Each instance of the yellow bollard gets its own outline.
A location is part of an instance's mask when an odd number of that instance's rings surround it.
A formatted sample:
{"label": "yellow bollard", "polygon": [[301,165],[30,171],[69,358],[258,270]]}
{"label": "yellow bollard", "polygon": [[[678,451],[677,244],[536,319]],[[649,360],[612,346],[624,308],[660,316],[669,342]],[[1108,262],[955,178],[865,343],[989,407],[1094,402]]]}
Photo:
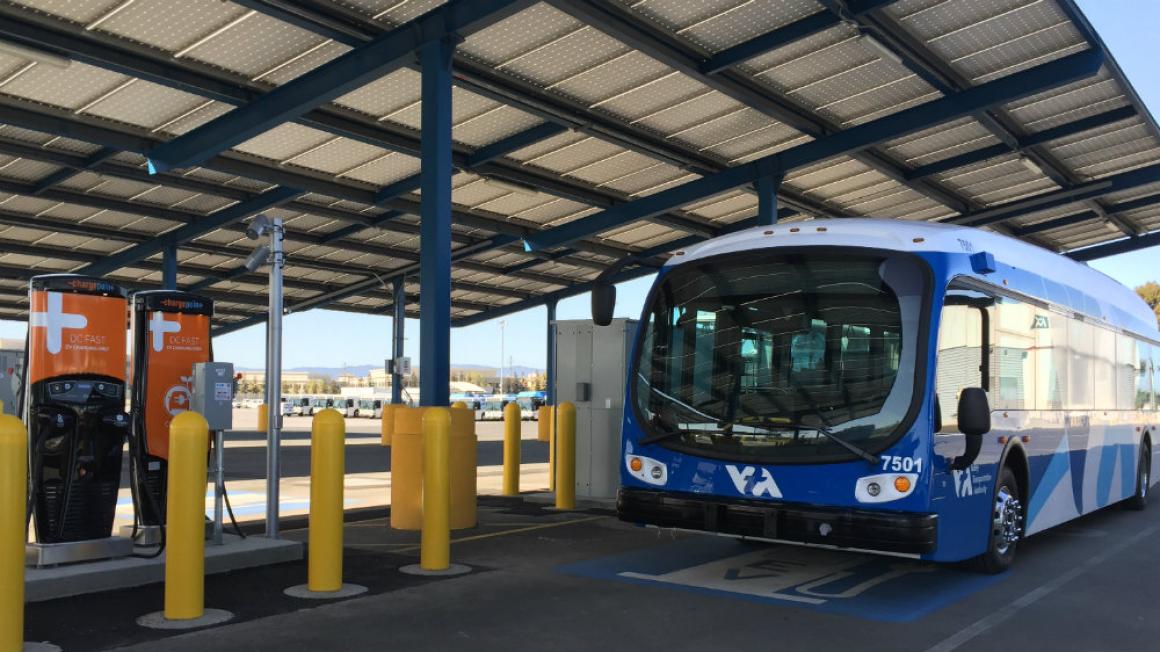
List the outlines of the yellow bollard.
{"label": "yellow bollard", "polygon": [[381,423],[381,443],[383,447],[390,447],[394,431],[394,425],[395,411],[397,407],[403,407],[392,404],[387,404],[383,408]]}
{"label": "yellow bollard", "polygon": [[426,407],[415,408],[399,405],[394,411],[394,426],[391,444],[391,491],[390,525],[392,529],[411,530],[420,530],[422,525],[423,447],[422,422]]}
{"label": "yellow bollard", "polygon": [[437,571],[449,569],[450,564],[450,513],[451,509],[450,442],[451,416],[447,408],[427,408],[422,419],[424,457],[423,503],[420,560],[420,567],[426,571]]}
{"label": "yellow bollard", "polygon": [[23,423],[16,417],[5,415],[0,417],[0,651],[19,651],[23,648],[25,546],[27,539],[26,508],[27,486],[27,435]]}
{"label": "yellow bollard", "polygon": [[475,527],[477,523],[477,437],[475,433],[474,413],[471,409],[453,407],[450,411],[451,418],[450,441],[451,507],[450,525],[453,530]]}
{"label": "yellow bollard", "polygon": [[557,407],[557,428],[556,445],[557,450],[556,469],[556,508],[563,510],[575,509],[575,489],[576,421],[576,408],[571,402],[564,402]]}
{"label": "yellow bollard", "polygon": [[543,442],[549,442],[549,434],[551,414],[551,407],[546,405],[538,408],[537,419],[537,440]]}
{"label": "yellow bollard", "polygon": [[312,422],[310,504],[308,544],[308,589],[312,592],[336,592],[342,588],[343,546],[343,518],[345,418],[334,409],[326,409],[315,415]]}
{"label": "yellow bollard", "polygon": [[171,421],[169,436],[169,456],[167,494],[167,520],[165,565],[164,616],[166,620],[192,620],[204,616],[204,582],[205,504],[208,444],[208,426],[206,420],[198,413],[187,411],[179,414]]}
{"label": "yellow bollard", "polygon": [[558,406],[551,406],[549,409],[549,424],[548,431],[549,453],[549,491],[556,491],[556,470],[557,440]]}
{"label": "yellow bollard", "polygon": [[504,412],[503,471],[503,482],[502,495],[507,496],[518,496],[520,492],[519,488],[520,480],[521,456],[521,410],[518,404],[514,401],[505,406]]}
{"label": "yellow bollard", "polygon": [[457,401],[451,404],[451,408],[456,409],[468,409],[468,405],[463,401]]}
{"label": "yellow bollard", "polygon": [[268,406],[264,403],[259,405],[258,409],[257,426],[256,430],[260,433],[265,434],[268,432]]}

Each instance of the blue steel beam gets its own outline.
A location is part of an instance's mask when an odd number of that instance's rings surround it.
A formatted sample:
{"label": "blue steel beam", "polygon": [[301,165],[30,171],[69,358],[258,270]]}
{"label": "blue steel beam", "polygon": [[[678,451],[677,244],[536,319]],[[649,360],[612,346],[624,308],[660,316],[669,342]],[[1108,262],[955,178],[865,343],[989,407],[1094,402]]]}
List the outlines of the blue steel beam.
{"label": "blue steel beam", "polygon": [[618,226],[674,209],[755,181],[761,176],[778,170],[787,171],[840,155],[847,154],[991,107],[1047,90],[1093,74],[1099,69],[1104,57],[1099,50],[1088,50],[998,79],[789,149],[778,153],[701,178],[542,232],[525,239],[525,246],[532,249],[543,249],[563,245],[574,240],[591,236]]}
{"label": "blue steel beam", "polygon": [[[33,130],[60,135],[135,153],[144,153],[157,141],[78,120],[73,116],[35,112],[24,108],[0,104],[0,122]],[[365,204],[375,203],[375,192],[249,161],[218,156],[205,168],[279,185],[289,186]],[[522,225],[516,221],[467,209],[453,211],[455,222],[473,228],[495,231],[522,238],[539,225]],[[340,220],[372,225],[371,217],[311,204],[309,208],[295,208]],[[631,252],[625,249],[598,243],[579,243],[576,248],[617,258]],[[406,198],[397,198],[384,205],[409,214],[420,215],[419,202]],[[172,219],[162,208],[140,206],[134,212],[164,219]],[[180,187],[188,187],[199,192],[213,192],[213,190],[192,187],[195,181],[184,179],[173,182]],[[107,199],[89,195],[82,204],[93,205]],[[158,179],[169,181],[182,178],[178,175],[159,175]],[[224,196],[234,197],[235,189],[222,189]],[[402,230],[405,225],[392,225],[389,230]],[[455,234],[452,238],[465,243],[461,235]],[[41,195],[48,198],[51,190]]]}
{"label": "blue steel beam", "polygon": [[423,406],[449,406],[450,358],[450,301],[452,256],[450,235],[452,222],[452,85],[451,64],[456,43],[452,37],[444,37],[425,45],[420,49],[422,102],[421,113],[422,155],[421,203],[420,316],[420,401]]}
{"label": "blue steel beam", "polygon": [[1071,226],[1099,218],[1100,216],[1096,211],[1085,210],[1077,213],[1043,221],[1031,225],[1010,227],[1010,235],[1017,237],[1024,237],[1059,228]]}
{"label": "blue steel beam", "polygon": [[177,274],[178,268],[177,249],[176,245],[168,245],[163,250],[162,288],[168,290],[177,290]]}
{"label": "blue steel beam", "polygon": [[[672,39],[668,33],[611,0],[589,0],[582,2],[567,0],[547,0],[556,8],[690,77],[700,83],[738,102],[815,138],[819,138],[838,133],[842,126],[787,98],[772,95],[769,90],[748,77],[727,71],[708,76],[700,71],[698,54],[689,47]],[[928,180],[906,180],[904,166],[872,148],[851,154],[855,159],[888,177],[958,212],[963,212],[972,208],[970,202]]]}
{"label": "blue steel beam", "polygon": [[265,132],[285,122],[295,120],[315,108],[381,77],[410,62],[413,52],[450,34],[469,33],[472,29],[512,14],[528,4],[528,0],[453,0],[342,55],[289,82],[275,88],[259,98],[154,149],[148,156],[150,170],[163,171],[201,164],[219,153]]}
{"label": "blue steel beam", "polygon": [[1046,210],[1101,197],[1108,194],[1136,188],[1143,185],[1160,182],[1160,164],[1158,164],[1102,178],[1067,189],[1061,189],[1024,198],[953,218],[948,222],[978,227],[998,223],[1026,213]]}
{"label": "blue steel beam", "polygon": [[83,170],[89,170],[98,166],[114,156],[118,151],[112,148],[104,147],[87,158],[80,168],[67,168],[59,170],[37,181],[32,192],[33,195],[40,195],[47,190],[71,178]]}
{"label": "blue steel beam", "polygon": [[[237,106],[257,99],[265,89],[256,83],[245,85],[207,70],[196,70],[158,57],[155,52],[126,41],[112,42],[89,33],[61,32],[48,17],[0,6],[0,37],[69,53],[74,60]],[[670,143],[644,130],[625,125],[557,97],[553,97],[517,79],[497,77],[492,70],[462,57],[455,64],[458,85],[472,92],[508,104],[537,117],[698,173],[718,169],[719,164],[697,153],[678,151]],[[414,156],[419,156],[418,138],[383,124],[372,124],[344,112],[317,108],[296,121],[301,124],[354,140]],[[292,182],[293,172],[265,170],[257,177],[252,163],[231,159],[219,160],[213,166],[223,172],[301,188],[363,203],[375,203],[374,193],[359,189],[356,197],[342,191],[341,185],[310,178],[302,182]],[[781,199],[813,214],[842,214],[840,208],[823,206],[789,193]],[[302,3],[254,0],[243,3],[282,20],[288,18],[285,11],[271,10],[272,5],[293,5],[288,11],[297,10]],[[305,14],[297,14],[291,22],[329,37],[337,19],[312,27]],[[381,31],[373,23],[358,26],[360,36],[350,36],[346,42],[357,46]],[[117,148],[145,152],[159,143],[154,138],[129,139],[133,146]],[[456,166],[471,169],[466,157],[471,152],[457,152]],[[520,173],[520,166],[508,164],[505,168]],[[556,195],[561,188],[554,187],[547,191]],[[50,133],[63,133],[55,127]]]}
{"label": "blue steel beam", "polygon": [[[316,308],[320,308],[345,298],[358,295],[372,288],[381,287],[382,283],[412,276],[420,271],[420,265],[416,263],[390,272],[381,279],[373,278],[301,301],[286,307],[287,314],[297,313]],[[469,256],[513,242],[515,239],[509,236],[499,235],[478,244],[458,249],[451,255],[452,263]],[[236,322],[214,331],[214,335],[224,334],[262,323],[266,320],[266,314],[257,314],[242,322]],[[557,279],[553,279],[553,283],[562,283]]]}
{"label": "blue steel beam", "polygon": [[250,200],[224,208],[197,221],[176,228],[148,241],[136,245],[120,253],[110,256],[99,262],[91,264],[82,269],[80,273],[98,276],[107,274],[117,269],[145,259],[162,251],[168,246],[175,246],[219,228],[242,220],[256,213],[285,203],[303,194],[302,190],[280,187],[268,191]]}
{"label": "blue steel beam", "polygon": [[[699,69],[706,74],[714,74],[743,62],[841,24],[843,20],[833,12],[823,11],[798,20],[761,35],[718,52],[699,63]],[[868,0],[861,2],[848,2],[848,15],[852,18],[891,3],[895,0]]]}
{"label": "blue steel beam", "polygon": [[975,150],[915,168],[909,171],[907,176],[911,178],[920,178],[950,171],[954,169],[982,162],[986,160],[1044,144],[1054,140],[1079,134],[1092,129],[1128,119],[1136,114],[1135,107],[1129,105],[1068,123],[1023,137],[1018,137],[1013,146],[1006,143],[1000,143]]}
{"label": "blue steel beam", "polygon": [[1160,230],[1138,236],[1126,238],[1109,243],[1097,245],[1068,252],[1064,254],[1078,261],[1089,261],[1105,257],[1126,253],[1160,245]]}

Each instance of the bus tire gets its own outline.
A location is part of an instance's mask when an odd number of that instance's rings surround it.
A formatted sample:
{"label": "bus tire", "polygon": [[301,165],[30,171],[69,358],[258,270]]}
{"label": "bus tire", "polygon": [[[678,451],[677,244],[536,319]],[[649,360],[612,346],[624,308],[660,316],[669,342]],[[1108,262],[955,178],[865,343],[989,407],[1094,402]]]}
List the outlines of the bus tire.
{"label": "bus tire", "polygon": [[976,565],[981,572],[988,574],[998,574],[1010,568],[1014,561],[1019,539],[1022,535],[1023,529],[1024,509],[1020,500],[1021,492],[1015,475],[1009,467],[1004,466],[1000,472],[996,486],[990,518],[990,524],[987,550],[976,559]]}
{"label": "bus tire", "polygon": [[1140,458],[1138,462],[1138,466],[1135,491],[1134,495],[1125,502],[1126,508],[1131,510],[1140,511],[1146,509],[1150,479],[1150,469],[1151,455],[1149,442],[1143,441],[1140,450]]}

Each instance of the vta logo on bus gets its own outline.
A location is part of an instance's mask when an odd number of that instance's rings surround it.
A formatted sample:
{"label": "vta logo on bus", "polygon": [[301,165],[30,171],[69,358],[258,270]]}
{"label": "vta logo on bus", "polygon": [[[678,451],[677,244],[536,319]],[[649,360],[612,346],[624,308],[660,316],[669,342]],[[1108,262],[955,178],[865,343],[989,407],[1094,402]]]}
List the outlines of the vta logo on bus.
{"label": "vta logo on bus", "polygon": [[760,469],[760,480],[756,467],[748,466],[742,468],[732,465],[725,465],[738,493],[758,497],[766,495],[772,498],[781,498],[782,495],[770,471],[764,468]]}

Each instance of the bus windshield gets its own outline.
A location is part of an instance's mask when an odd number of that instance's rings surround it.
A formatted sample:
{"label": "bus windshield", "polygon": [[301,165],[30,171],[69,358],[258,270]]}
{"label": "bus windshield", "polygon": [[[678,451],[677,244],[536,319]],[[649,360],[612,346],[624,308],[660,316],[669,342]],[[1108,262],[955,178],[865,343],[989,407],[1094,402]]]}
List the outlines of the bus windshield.
{"label": "bus windshield", "polygon": [[928,281],[924,263],[911,255],[832,249],[808,254],[777,251],[715,257],[680,266],[661,278],[650,297],[632,385],[633,399],[646,440],[707,457],[758,462],[821,462],[852,458],[855,449],[882,450],[900,433],[917,400],[915,384],[920,375],[918,347]]}

